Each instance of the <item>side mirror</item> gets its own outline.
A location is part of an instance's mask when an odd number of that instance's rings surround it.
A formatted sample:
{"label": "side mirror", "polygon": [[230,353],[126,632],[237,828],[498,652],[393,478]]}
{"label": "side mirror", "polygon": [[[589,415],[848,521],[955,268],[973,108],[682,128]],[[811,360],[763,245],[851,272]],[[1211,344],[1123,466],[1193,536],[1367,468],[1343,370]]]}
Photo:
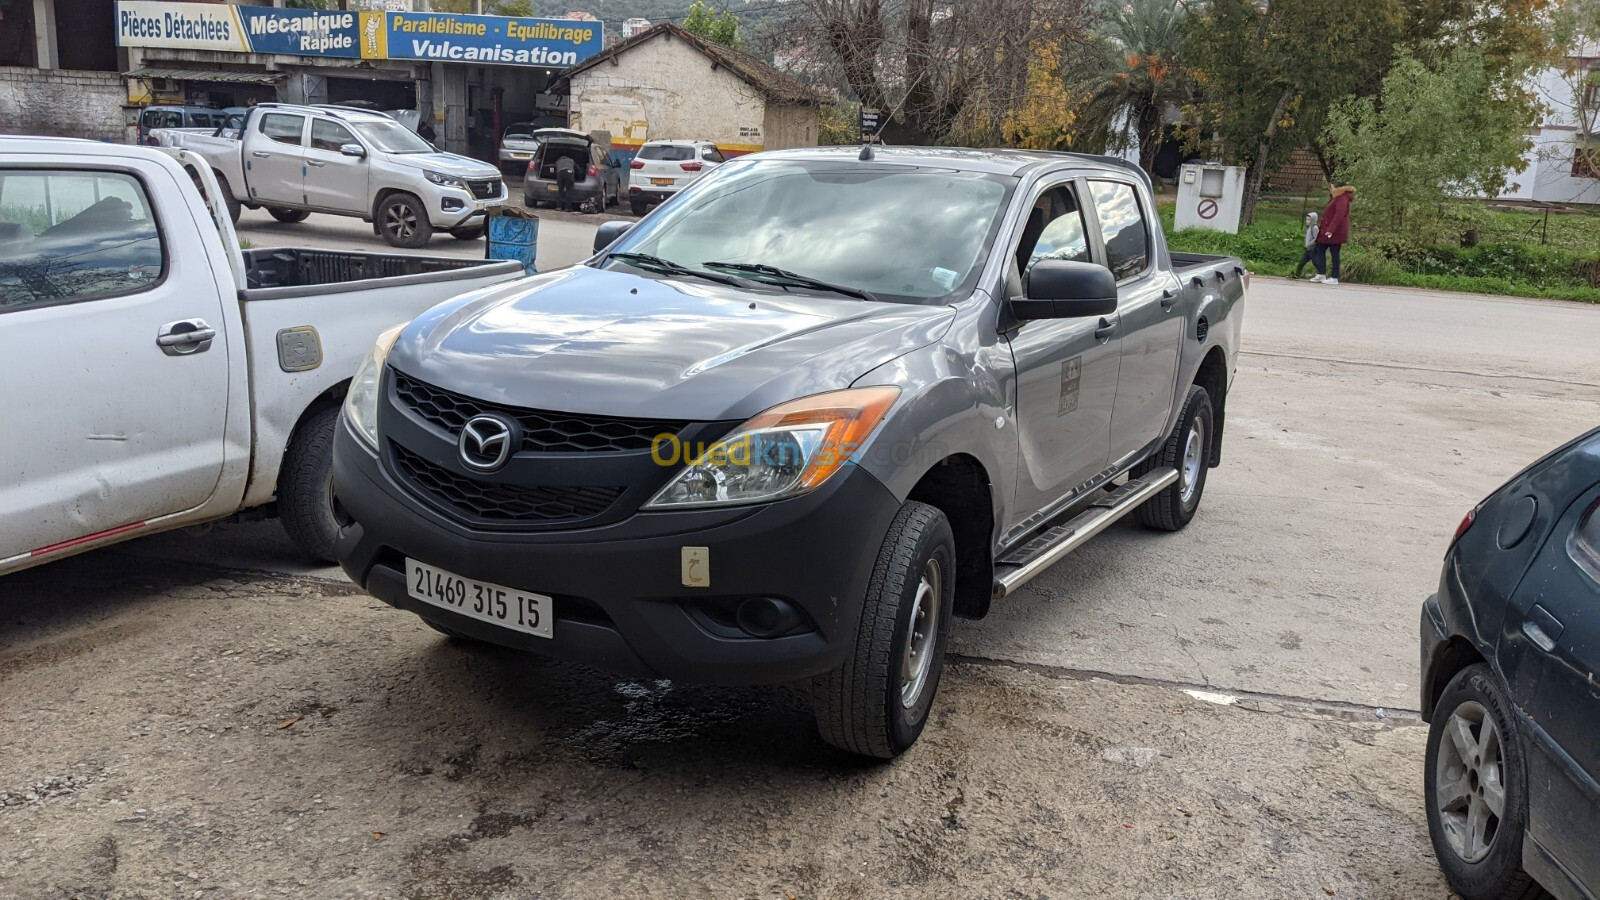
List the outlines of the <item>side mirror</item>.
{"label": "side mirror", "polygon": [[1118,302],[1115,278],[1108,268],[1097,264],[1066,260],[1044,259],[1034,264],[1027,277],[1026,298],[1011,301],[1012,313],[1020,320],[1073,318],[1108,315],[1116,313]]}
{"label": "side mirror", "polygon": [[630,230],[633,224],[625,221],[610,221],[600,225],[595,233],[593,249],[596,253],[603,251]]}
{"label": "side mirror", "polygon": [[345,156],[359,158],[363,158],[367,155],[365,150],[360,144],[348,143],[340,146],[339,152]]}

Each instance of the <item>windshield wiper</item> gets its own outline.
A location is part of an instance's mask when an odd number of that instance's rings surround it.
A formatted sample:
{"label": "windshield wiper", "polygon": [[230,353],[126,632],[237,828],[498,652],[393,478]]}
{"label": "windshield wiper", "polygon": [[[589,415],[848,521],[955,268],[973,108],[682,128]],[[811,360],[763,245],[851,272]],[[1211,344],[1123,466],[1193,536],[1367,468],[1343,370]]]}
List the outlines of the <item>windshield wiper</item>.
{"label": "windshield wiper", "polygon": [[608,255],[607,260],[615,259],[642,269],[678,276],[694,276],[722,284],[738,287],[740,283],[736,279],[714,273],[692,268],[649,254],[626,252],[616,252]]}
{"label": "windshield wiper", "polygon": [[869,301],[878,300],[873,294],[863,289],[835,284],[765,264],[733,262],[707,262],[703,264],[708,268],[762,276],[773,283],[787,284],[832,292]]}

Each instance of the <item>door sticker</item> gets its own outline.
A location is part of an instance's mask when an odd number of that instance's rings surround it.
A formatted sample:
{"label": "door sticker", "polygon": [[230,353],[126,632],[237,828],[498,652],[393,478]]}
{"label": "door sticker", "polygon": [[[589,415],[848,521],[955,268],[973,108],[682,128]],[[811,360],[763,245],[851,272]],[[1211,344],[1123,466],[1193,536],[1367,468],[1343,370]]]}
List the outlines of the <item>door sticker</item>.
{"label": "door sticker", "polygon": [[1075,411],[1078,405],[1081,380],[1081,355],[1064,361],[1062,366],[1060,399],[1059,403],[1058,416],[1063,416]]}

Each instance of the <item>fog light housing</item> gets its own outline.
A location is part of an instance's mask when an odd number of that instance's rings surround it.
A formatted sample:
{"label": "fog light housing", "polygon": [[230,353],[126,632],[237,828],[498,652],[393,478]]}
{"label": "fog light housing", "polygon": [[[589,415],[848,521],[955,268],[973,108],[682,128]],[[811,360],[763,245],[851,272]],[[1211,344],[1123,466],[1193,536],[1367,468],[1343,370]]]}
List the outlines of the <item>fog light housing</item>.
{"label": "fog light housing", "polygon": [[798,610],[787,601],[776,598],[757,597],[744,600],[737,608],[736,623],[741,630],[754,637],[770,638],[788,633],[801,623],[802,618]]}
{"label": "fog light housing", "polygon": [[465,208],[465,203],[459,198],[442,198],[441,205],[442,210],[448,212],[458,211]]}

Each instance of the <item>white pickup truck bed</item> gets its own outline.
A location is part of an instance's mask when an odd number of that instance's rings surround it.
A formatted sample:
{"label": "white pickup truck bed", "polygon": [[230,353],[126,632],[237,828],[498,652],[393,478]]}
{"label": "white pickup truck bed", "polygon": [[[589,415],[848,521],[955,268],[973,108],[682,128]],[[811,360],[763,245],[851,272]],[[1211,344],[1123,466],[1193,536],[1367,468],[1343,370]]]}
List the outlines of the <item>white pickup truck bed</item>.
{"label": "white pickup truck bed", "polygon": [[[43,138],[0,138],[0,358],[5,360],[0,406],[6,437],[0,444],[0,574],[145,533],[223,518],[286,497],[331,517],[321,446],[331,442],[333,419],[351,376],[379,333],[448,298],[523,277],[520,263],[305,249],[240,250],[228,216],[215,214],[203,197],[219,195],[210,171],[185,172],[181,152]],[[326,555],[316,536],[288,530],[311,555]]]}

